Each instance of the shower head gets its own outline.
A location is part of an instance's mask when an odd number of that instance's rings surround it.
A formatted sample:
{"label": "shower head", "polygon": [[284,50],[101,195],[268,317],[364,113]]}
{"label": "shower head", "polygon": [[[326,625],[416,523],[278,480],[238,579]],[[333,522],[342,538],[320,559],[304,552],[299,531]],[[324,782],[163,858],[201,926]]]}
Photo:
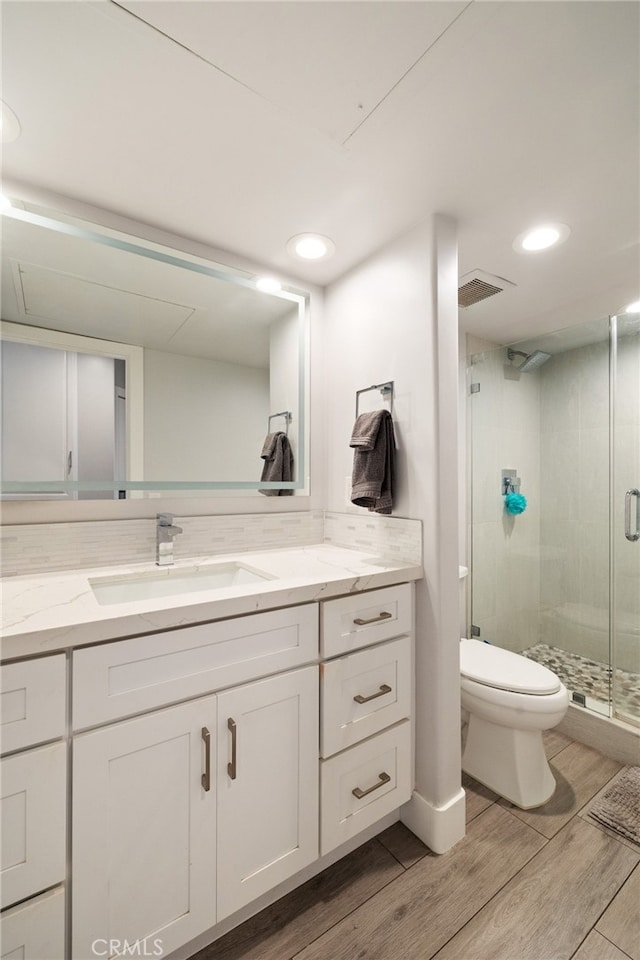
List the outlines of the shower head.
{"label": "shower head", "polygon": [[521,372],[530,372],[537,369],[547,361],[550,359],[551,355],[543,351],[537,350],[530,354],[519,368]]}
{"label": "shower head", "polygon": [[520,351],[508,348],[507,353],[508,359],[512,362],[515,356],[521,356],[525,358],[523,363],[517,368],[519,372],[532,372],[537,369],[550,359],[551,355],[541,350],[537,350],[530,354]]}

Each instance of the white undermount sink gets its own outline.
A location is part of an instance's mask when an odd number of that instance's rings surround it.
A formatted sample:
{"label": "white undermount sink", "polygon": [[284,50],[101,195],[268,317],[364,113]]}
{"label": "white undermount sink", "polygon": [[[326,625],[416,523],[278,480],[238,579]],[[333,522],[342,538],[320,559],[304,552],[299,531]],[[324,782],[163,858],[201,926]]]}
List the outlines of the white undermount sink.
{"label": "white undermount sink", "polygon": [[240,563],[232,562],[225,562],[201,567],[161,569],[147,573],[88,579],[97,602],[101,605],[106,605],[146,600],[245,585],[275,579],[273,576]]}

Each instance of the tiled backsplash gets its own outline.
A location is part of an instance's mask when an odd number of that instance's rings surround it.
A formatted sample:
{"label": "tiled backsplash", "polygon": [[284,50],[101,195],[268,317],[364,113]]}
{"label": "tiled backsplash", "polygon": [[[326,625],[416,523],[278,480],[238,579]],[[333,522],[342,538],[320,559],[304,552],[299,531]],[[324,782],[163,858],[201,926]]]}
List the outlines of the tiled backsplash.
{"label": "tiled backsplash", "polygon": [[[178,560],[190,557],[301,546],[321,542],[323,537],[323,515],[321,511],[307,512],[214,516],[177,518],[175,522],[183,528],[183,533],[174,540],[174,555]],[[153,559],[155,559],[155,526],[154,522],[154,550]]]}
{"label": "tiled backsplash", "polygon": [[155,551],[155,524],[149,520],[125,520],[3,526],[0,531],[0,540],[2,575],[9,576],[114,565],[121,563],[137,563],[152,559]]}
{"label": "tiled backsplash", "polygon": [[417,520],[388,517],[368,513],[360,515],[327,512],[324,516],[324,541],[397,560],[418,564],[422,563],[422,522]]}
{"label": "tiled backsplash", "polygon": [[[228,515],[176,518],[174,522],[184,530],[176,539],[174,550],[176,559],[309,545],[325,541],[398,560],[421,563],[421,521],[367,516],[362,517],[315,511],[272,514]],[[105,521],[5,526],[0,529],[2,576],[10,576],[154,561],[156,546],[156,520]]]}

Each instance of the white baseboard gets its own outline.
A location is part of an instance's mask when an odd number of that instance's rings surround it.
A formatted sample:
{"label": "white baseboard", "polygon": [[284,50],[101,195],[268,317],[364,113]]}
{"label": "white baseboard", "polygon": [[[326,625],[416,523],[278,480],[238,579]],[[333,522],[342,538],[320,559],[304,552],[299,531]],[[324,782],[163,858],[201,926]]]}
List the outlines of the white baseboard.
{"label": "white baseboard", "polygon": [[450,801],[441,806],[434,806],[417,792],[413,792],[411,800],[400,808],[400,820],[435,853],[440,854],[444,853],[465,836],[465,792],[461,787],[459,791]]}

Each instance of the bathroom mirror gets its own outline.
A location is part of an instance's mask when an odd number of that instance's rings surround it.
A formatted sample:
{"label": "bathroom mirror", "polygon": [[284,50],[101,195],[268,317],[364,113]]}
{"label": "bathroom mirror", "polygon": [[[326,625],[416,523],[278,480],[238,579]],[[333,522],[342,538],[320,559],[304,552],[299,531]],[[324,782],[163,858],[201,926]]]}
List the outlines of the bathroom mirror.
{"label": "bathroom mirror", "polygon": [[[2,215],[2,496],[6,499],[120,499],[153,495],[153,491],[217,491],[289,496],[305,486],[305,372],[307,352],[308,294],[290,287],[264,293],[254,275],[30,204],[15,203]],[[294,458],[291,480],[262,482],[264,436],[278,431],[285,432]]]}

